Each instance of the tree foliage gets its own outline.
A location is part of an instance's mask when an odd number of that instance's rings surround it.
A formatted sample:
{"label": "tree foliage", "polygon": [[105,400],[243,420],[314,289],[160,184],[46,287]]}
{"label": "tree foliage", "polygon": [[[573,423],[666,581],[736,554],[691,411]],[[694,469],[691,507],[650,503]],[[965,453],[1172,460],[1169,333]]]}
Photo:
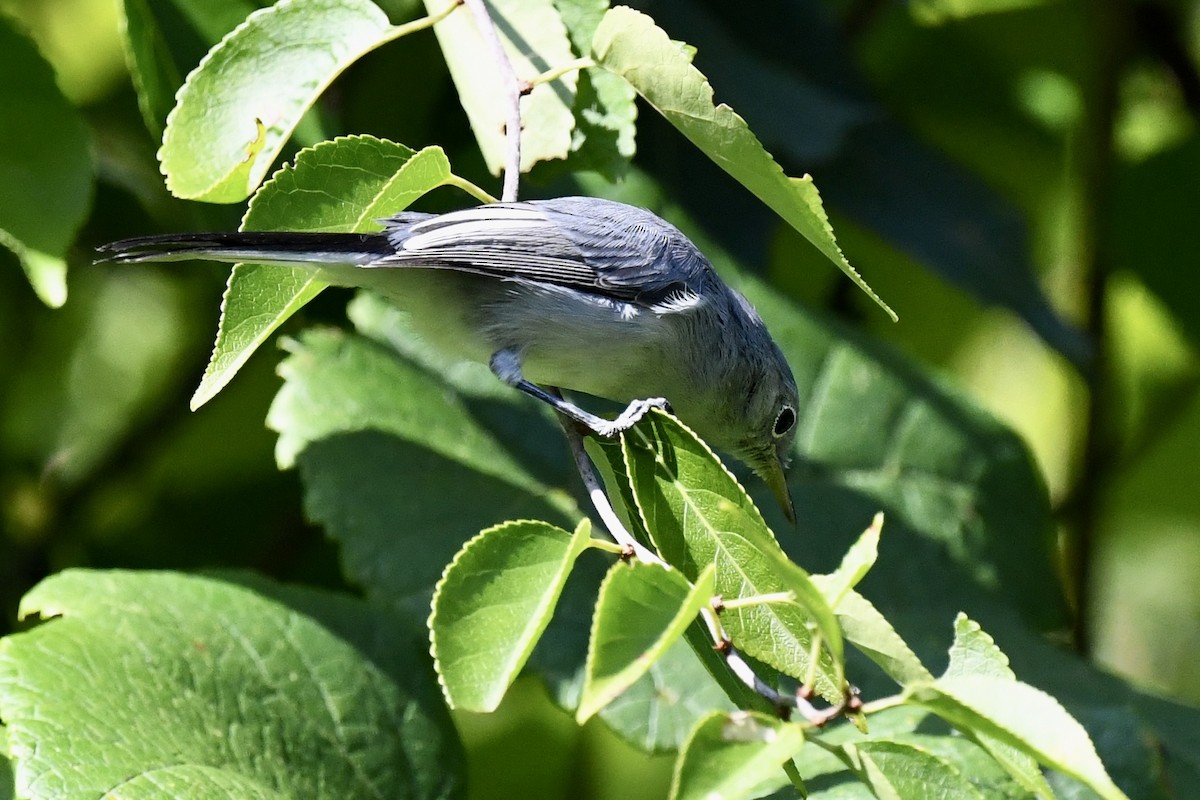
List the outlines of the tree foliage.
{"label": "tree foliage", "polygon": [[[1104,61],[1127,12],[1189,96],[1187,43],[1154,25],[1193,4],[1104,8],[1069,2],[918,2],[882,12],[872,4],[768,3],[751,15],[711,3],[651,2],[636,10],[598,0],[488,0],[497,31],[527,91],[521,102],[524,194],[595,193],[650,208],[682,227],[759,310],[795,371],[801,398],[790,486],[801,520],[789,526],[761,488],[667,413],[654,412],[615,440],[586,443],[617,514],[653,559],[628,558],[590,518],[553,415],[498,383],[483,365],[448,363],[411,333],[403,314],[371,294],[339,295],[302,272],[244,264],[228,274],[211,351],[205,339],[222,275],[207,268],[84,267],[92,244],[153,229],[233,227],[249,230],[364,231],[411,205],[434,211],[492,199],[487,187],[506,162],[504,87],[469,10],[453,2],[123,0],[118,34],[132,89],[89,100],[57,85],[36,14],[0,19],[0,95],[11,123],[0,130],[0,239],[38,298],[50,306],[72,298],[54,313],[11,291],[0,299],[3,405],[4,592],[17,624],[0,641],[0,797],[496,797],[571,751],[571,734],[538,746],[530,735],[497,758],[473,713],[504,714],[524,675],[538,678],[559,708],[672,765],[659,776],[671,797],[1185,797],[1200,786],[1196,711],[1142,692],[1092,665],[1099,501],[1120,466],[1168,430],[1159,411],[1195,392],[1194,305],[1179,302],[1160,242],[1130,251],[1139,200],[1193,166],[1194,133],[1176,117],[1140,134],[1113,111],[1133,63]],[[1080,473],[1067,494],[1018,434],[929,367],[886,343],[892,308],[929,308],[939,348],[952,334],[954,302],[940,315],[888,270],[927,266],[938,298],[952,286],[1021,320],[1092,393]],[[1073,228],[1099,306],[1079,329],[1038,283],[1022,219],[981,154],[961,143],[973,134],[1022,154],[1011,193],[1028,205],[1050,158],[1044,137],[1080,129],[1078,180],[1090,209],[1125,209],[1110,231],[1082,212]],[[1106,259],[1117,258],[1161,298],[1154,336],[1172,357],[1157,374],[1123,364],[1101,316],[1120,283]],[[980,84],[1020,88],[1027,118],[983,102],[964,76],[941,76],[919,139],[881,101],[920,94],[921,72],[965,52]],[[1039,72],[1002,48],[1045,22],[1085,29],[1069,41],[1083,52]],[[1125,415],[1113,411],[1124,379],[1138,403]],[[282,360],[255,351],[281,329]],[[846,34],[879,48],[854,58]],[[916,52],[928,39],[947,48],[923,61]],[[1053,642],[1073,629],[1076,653]]]}

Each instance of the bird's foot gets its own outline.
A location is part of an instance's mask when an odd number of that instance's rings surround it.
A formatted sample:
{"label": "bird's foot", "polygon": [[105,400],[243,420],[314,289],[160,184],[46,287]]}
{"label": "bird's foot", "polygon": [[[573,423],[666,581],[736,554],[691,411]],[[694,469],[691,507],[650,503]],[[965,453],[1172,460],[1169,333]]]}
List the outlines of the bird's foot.
{"label": "bird's foot", "polygon": [[670,405],[665,398],[656,397],[652,398],[637,399],[629,403],[626,409],[614,420],[602,420],[597,424],[592,426],[595,433],[606,438],[613,438],[632,427],[639,421],[653,408],[670,412]]}

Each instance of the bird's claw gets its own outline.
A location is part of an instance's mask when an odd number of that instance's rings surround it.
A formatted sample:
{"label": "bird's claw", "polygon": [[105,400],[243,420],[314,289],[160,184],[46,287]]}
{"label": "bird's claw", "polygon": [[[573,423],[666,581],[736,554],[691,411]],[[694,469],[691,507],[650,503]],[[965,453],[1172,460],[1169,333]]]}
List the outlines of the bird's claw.
{"label": "bird's claw", "polygon": [[632,427],[639,421],[653,408],[670,412],[670,405],[665,398],[656,397],[633,400],[617,418],[611,421],[605,420],[593,428],[597,434],[606,438],[613,438]]}

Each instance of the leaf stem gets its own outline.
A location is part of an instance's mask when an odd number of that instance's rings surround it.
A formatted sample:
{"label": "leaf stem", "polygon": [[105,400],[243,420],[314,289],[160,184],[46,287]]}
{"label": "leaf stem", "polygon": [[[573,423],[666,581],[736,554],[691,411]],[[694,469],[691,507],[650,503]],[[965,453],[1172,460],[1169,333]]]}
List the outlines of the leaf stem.
{"label": "leaf stem", "polygon": [[567,74],[576,71],[596,66],[596,62],[591,57],[582,57],[566,63],[556,68],[548,70],[526,81],[526,85],[531,88],[540,84],[553,82]]}
{"label": "leaf stem", "polygon": [[722,609],[735,609],[772,604],[794,603],[796,599],[794,592],[787,591],[739,598],[734,598],[726,600],[722,598],[719,604]]}
{"label": "leaf stem", "polygon": [[607,496],[583,445],[582,435],[572,421],[559,417],[559,421],[562,428],[586,491],[609,534],[620,548],[620,553],[633,555],[645,563],[656,563],[665,567],[666,563],[634,538],[625,527],[615,512]]}
{"label": "leaf stem", "polygon": [[501,198],[504,202],[513,202],[518,199],[521,158],[521,123],[520,100],[524,91],[501,41],[485,0],[462,0],[474,17],[477,29],[493,61],[504,89],[506,104],[506,121],[505,125],[506,151],[503,186]]}
{"label": "leaf stem", "polygon": [[390,42],[412,33],[429,28],[445,19],[459,7],[460,3],[452,2],[444,9],[436,13],[397,26],[393,26],[386,36],[381,40],[380,44]]}
{"label": "leaf stem", "polygon": [[468,194],[486,204],[497,202],[497,198],[471,182],[452,173],[444,182],[443,185],[453,186]]}

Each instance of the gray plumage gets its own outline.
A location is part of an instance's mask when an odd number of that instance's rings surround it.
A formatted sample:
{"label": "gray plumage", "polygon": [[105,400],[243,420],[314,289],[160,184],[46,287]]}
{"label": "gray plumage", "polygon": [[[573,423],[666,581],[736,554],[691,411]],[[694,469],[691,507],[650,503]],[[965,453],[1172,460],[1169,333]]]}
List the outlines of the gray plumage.
{"label": "gray plumage", "polygon": [[99,249],[108,261],[131,262],[200,259],[307,267],[328,283],[372,289],[408,311],[418,332],[446,354],[487,362],[501,379],[548,402],[600,432],[610,434],[620,428],[548,395],[537,386],[563,387],[622,402],[651,397],[667,398],[674,412],[706,440],[740,458],[766,480],[790,516],[791,505],[783,475],[795,430],[797,391],[789,366],[752,306],[721,280],[705,257],[680,231],[648,211],[606,200],[572,196],[553,200],[490,204],[439,215],[405,212],[381,221],[382,232],[363,234],[256,232],[152,236],[112,243]]}

